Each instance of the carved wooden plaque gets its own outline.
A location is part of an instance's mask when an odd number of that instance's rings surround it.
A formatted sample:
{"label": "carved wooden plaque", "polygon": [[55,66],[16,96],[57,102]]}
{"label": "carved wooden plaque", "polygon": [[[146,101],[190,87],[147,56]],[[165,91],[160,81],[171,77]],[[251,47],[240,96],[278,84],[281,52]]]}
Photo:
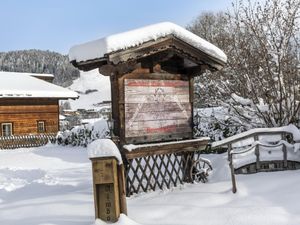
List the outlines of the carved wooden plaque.
{"label": "carved wooden plaque", "polygon": [[125,79],[124,83],[125,91],[125,138],[135,140],[135,142],[143,142],[167,140],[174,140],[182,138],[190,138],[192,133],[191,124],[191,106],[189,92],[189,82],[180,80],[153,80],[131,79]]}
{"label": "carved wooden plaque", "polygon": [[116,222],[118,218],[115,211],[116,211],[115,199],[114,186],[113,184],[104,184],[100,185],[97,185],[97,190],[99,198],[98,201],[99,205],[98,212],[99,218],[100,218],[105,221],[112,222]]}
{"label": "carved wooden plaque", "polygon": [[105,221],[116,222],[120,214],[119,194],[119,190],[117,176],[117,160],[109,158],[105,159],[106,158],[96,158],[92,159],[93,181],[94,190],[95,210],[95,214],[96,218],[99,218]]}

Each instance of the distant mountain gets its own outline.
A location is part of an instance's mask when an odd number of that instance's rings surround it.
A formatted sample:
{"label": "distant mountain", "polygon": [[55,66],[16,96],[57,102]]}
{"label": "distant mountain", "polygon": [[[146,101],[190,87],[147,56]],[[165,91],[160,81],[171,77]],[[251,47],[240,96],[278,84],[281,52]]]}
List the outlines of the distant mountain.
{"label": "distant mountain", "polygon": [[48,51],[38,50],[32,49],[34,50],[27,50],[4,52],[0,52],[0,71],[24,72],[35,73],[49,73],[55,75],[54,83],[65,87],[71,85],[73,80],[78,78],[80,75],[79,71],[75,68],[69,63],[68,56],[59,53]]}

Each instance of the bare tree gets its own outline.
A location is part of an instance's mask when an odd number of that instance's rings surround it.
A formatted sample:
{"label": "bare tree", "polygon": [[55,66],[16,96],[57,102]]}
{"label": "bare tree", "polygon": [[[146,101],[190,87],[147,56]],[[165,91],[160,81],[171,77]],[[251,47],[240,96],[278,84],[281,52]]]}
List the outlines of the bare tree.
{"label": "bare tree", "polygon": [[[222,71],[214,74],[205,74],[201,81],[203,86],[208,93],[214,93],[219,103],[229,109],[228,113],[231,117],[233,121],[247,128],[266,126],[279,126],[298,122],[300,105],[299,100],[299,75],[297,70],[299,63],[297,56],[299,49],[299,32],[300,0],[272,0],[264,3],[249,1],[240,1],[234,4],[232,11],[226,14],[217,14],[211,15],[208,23],[209,15],[201,16],[188,28],[196,33],[200,32],[205,38],[223,49],[228,56],[228,64]],[[221,21],[221,28],[216,26],[210,30],[202,26],[217,25],[210,22]],[[214,32],[214,35],[204,33],[209,33]]]}

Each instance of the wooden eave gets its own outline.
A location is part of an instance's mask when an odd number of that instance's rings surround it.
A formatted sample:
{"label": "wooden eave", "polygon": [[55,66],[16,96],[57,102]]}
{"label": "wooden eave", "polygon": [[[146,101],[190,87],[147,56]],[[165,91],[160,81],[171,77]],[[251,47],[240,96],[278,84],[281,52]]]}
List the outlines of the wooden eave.
{"label": "wooden eave", "polygon": [[204,52],[177,38],[172,35],[170,35],[163,38],[156,40],[146,42],[141,45],[123,50],[118,51],[110,53],[101,58],[86,61],[76,62],[75,60],[71,61],[74,66],[81,70],[88,71],[96,68],[100,68],[104,65],[112,65],[112,66],[132,61],[134,61],[162,52],[169,50],[182,57],[190,60],[198,65],[208,65],[211,70],[218,70],[222,69],[225,64],[223,61]]}
{"label": "wooden eave", "polygon": [[88,71],[95,69],[107,64],[107,57],[102,57],[104,58],[99,58],[90,60],[77,62],[78,61],[74,60],[70,61],[71,64],[75,67],[79,69],[79,70]]}

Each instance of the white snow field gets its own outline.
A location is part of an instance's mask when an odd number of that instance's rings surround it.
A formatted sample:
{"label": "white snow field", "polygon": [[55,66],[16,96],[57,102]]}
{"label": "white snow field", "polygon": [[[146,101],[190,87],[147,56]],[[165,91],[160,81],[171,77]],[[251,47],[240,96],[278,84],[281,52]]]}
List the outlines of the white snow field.
{"label": "white snow field", "polygon": [[[236,225],[295,225],[300,224],[300,170],[296,171],[261,173],[250,175],[236,175],[238,190],[236,194],[232,194],[229,169],[227,163],[226,154],[220,155],[202,155],[212,161],[214,169],[208,184],[188,184],[168,190],[141,194],[127,198],[129,217],[123,215],[117,225],[134,225],[138,224],[151,225]],[[94,215],[91,172],[91,164],[88,158],[87,149],[76,147],[64,147],[53,145],[36,148],[0,151],[0,225],[78,225],[107,224],[101,221],[94,222]]]}

